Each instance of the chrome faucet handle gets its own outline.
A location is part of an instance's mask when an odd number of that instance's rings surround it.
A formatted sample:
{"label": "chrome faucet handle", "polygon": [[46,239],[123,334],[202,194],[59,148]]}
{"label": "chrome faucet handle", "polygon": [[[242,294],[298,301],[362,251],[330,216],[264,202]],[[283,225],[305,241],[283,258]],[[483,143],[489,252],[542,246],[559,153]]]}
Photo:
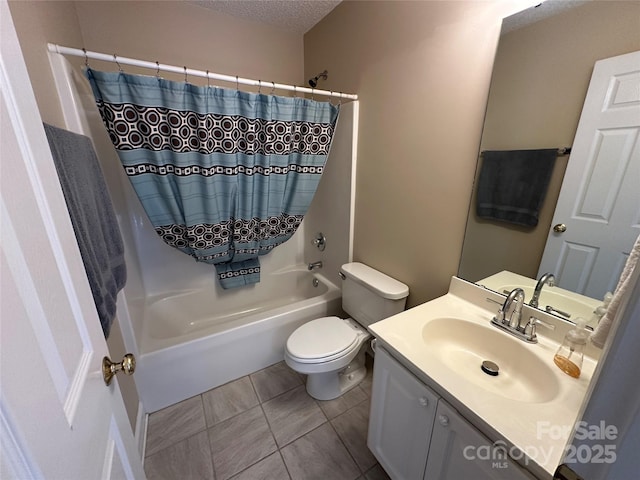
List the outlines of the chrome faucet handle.
{"label": "chrome faucet handle", "polygon": [[527,341],[537,341],[536,326],[541,325],[551,330],[555,330],[555,325],[537,318],[531,315],[528,322],[524,328],[524,333]]}
{"label": "chrome faucet handle", "polygon": [[494,303],[500,305],[500,307],[497,312],[494,318],[497,322],[504,323],[505,321],[505,317],[503,307],[503,302],[498,301],[488,297],[485,299],[489,302]]}
{"label": "chrome faucet handle", "polygon": [[545,308],[546,313],[556,314],[564,317],[568,319],[571,318],[571,314],[567,312],[565,312],[561,310],[556,309],[553,307],[549,305],[548,304]]}

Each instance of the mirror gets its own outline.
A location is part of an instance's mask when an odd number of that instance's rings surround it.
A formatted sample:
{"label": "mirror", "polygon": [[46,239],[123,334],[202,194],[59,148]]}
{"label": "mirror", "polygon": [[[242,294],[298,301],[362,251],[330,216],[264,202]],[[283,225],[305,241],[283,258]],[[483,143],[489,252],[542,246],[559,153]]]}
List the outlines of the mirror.
{"label": "mirror", "polygon": [[[505,19],[495,61],[480,150],[517,150],[571,147],[575,134],[594,64],[598,60],[640,50],[640,37],[637,32],[638,8],[633,2],[568,2],[548,0],[540,5]],[[476,193],[474,188],[469,213],[458,276],[467,280],[481,284],[499,292],[510,287],[525,286],[527,304],[539,275],[539,268],[563,179],[571,155],[558,155],[556,159],[546,195],[541,208],[537,226],[530,227],[479,218],[476,213]],[[551,304],[559,318],[570,319],[580,316],[590,319],[595,308],[602,304],[605,291],[591,298],[560,289],[543,287],[542,296],[551,291],[557,297],[549,302],[540,302],[539,309]],[[476,186],[482,158],[480,152],[476,178]],[[568,300],[563,304],[557,295],[564,295]],[[608,288],[615,289],[615,282]],[[570,303],[574,300],[580,305]]]}

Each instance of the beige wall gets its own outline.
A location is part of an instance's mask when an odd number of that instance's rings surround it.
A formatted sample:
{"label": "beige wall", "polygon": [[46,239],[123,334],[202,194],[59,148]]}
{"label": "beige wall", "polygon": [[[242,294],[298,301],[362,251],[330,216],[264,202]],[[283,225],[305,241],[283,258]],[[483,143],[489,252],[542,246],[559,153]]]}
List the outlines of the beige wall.
{"label": "beige wall", "polygon": [[[489,150],[549,148],[571,146],[576,130],[594,64],[597,60],[640,50],[640,2],[591,2],[556,16],[505,35],[501,38],[496,58],[481,148]],[[539,263],[543,252],[568,158],[558,157],[553,178],[541,213],[539,225],[532,229],[478,219],[474,212],[469,222],[464,249],[461,276],[475,281],[505,269],[533,278],[537,276]]]}
{"label": "beige wall", "polygon": [[[9,6],[23,53],[41,116],[44,122],[61,127],[65,126],[49,62],[46,43],[58,43],[64,45],[82,45],[82,36],[78,22],[75,3],[70,1],[10,1]],[[81,65],[81,61],[76,59],[74,65]]]}
{"label": "beige wall", "polygon": [[[101,52],[105,52],[168,64],[212,71],[218,73],[284,83],[301,83],[303,73],[303,48],[301,35],[287,32],[252,22],[242,20],[182,1],[79,1],[76,5],[85,48]],[[192,78],[192,83],[207,84],[203,79]],[[103,67],[113,70],[114,65],[110,64]],[[177,78],[169,74],[162,74],[166,78]],[[134,73],[135,69],[127,67],[126,71]],[[150,74],[149,70],[139,70],[145,74]],[[92,62],[96,67],[101,66],[99,62]],[[233,85],[219,85],[229,87]]]}
{"label": "beige wall", "polygon": [[410,288],[409,306],[416,305],[446,292],[452,275],[457,273],[496,44],[506,6],[497,2],[404,2],[347,2],[341,4],[305,36],[305,78],[325,69],[329,69],[329,80],[321,84],[323,88],[355,92],[361,99],[354,257],[408,284]]}

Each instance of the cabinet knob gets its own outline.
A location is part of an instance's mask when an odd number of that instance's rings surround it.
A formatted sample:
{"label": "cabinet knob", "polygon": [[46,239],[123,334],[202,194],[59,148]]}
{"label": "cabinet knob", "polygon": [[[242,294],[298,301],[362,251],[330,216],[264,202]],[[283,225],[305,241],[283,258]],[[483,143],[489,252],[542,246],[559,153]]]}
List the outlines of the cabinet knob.
{"label": "cabinet knob", "polygon": [[425,397],[420,397],[419,400],[419,404],[424,407],[428,406],[428,399]]}
{"label": "cabinet knob", "polygon": [[440,415],[439,418],[439,423],[443,426],[448,426],[449,422],[449,418],[445,415]]}

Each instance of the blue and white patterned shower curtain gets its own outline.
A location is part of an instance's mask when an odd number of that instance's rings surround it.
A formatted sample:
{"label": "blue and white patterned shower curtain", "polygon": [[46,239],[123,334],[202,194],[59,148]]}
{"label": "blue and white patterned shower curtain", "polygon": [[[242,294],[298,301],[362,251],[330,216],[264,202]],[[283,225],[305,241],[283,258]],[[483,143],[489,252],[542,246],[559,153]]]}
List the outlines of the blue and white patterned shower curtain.
{"label": "blue and white patterned shower curtain", "polygon": [[260,266],[258,258],[289,239],[300,225],[314,195],[326,162],[338,116],[338,108],[330,104],[309,100],[243,92],[236,90],[197,86],[184,82],[174,82],[155,77],[103,72],[87,69],[86,74],[91,84],[101,116],[128,176],[154,228],[165,242],[200,261],[215,265],[221,286],[229,288],[256,283],[260,278]]}

